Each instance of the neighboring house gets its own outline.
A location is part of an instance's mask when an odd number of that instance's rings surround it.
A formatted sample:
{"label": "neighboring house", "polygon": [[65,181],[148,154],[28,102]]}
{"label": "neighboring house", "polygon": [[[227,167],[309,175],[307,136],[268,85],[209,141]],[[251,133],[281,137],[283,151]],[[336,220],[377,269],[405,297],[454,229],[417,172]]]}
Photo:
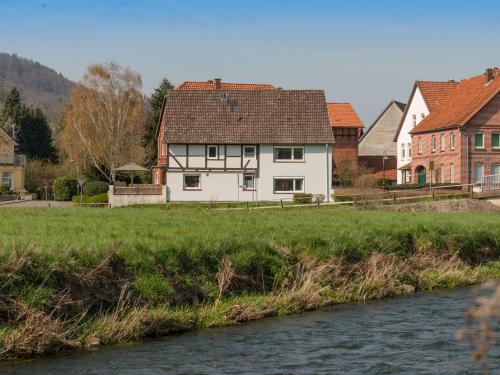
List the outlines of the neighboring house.
{"label": "neighboring house", "polygon": [[25,187],[25,167],[26,159],[25,155],[19,155],[15,154],[15,142],[7,132],[0,128],[0,185],[7,185],[11,191],[18,192],[24,191]]}
{"label": "neighboring house", "polygon": [[486,69],[485,74],[462,80],[437,109],[432,113],[410,132],[412,136],[412,146],[414,150],[411,168],[413,175],[413,182],[422,184],[431,182],[464,184],[481,182],[483,175],[500,175],[500,69]]}
{"label": "neighboring house", "polygon": [[402,118],[405,108],[405,104],[397,101],[392,100],[386,107],[361,138],[358,145],[359,161],[360,166],[367,169],[368,173],[373,173],[377,178],[381,178],[385,177],[386,180],[395,182],[397,179],[397,147],[394,138]]}
{"label": "neighboring house", "polygon": [[362,122],[353,107],[350,103],[329,103],[327,104],[330,125],[332,129],[335,141],[335,145],[333,151],[333,173],[335,178],[342,163],[349,163],[355,172],[358,168],[358,144],[359,138],[363,133],[364,126]]}
{"label": "neighboring house", "polygon": [[319,90],[170,90],[166,95],[157,134],[159,147],[158,164],[153,170],[153,182],[167,184],[167,199],[174,201],[243,201],[291,199],[294,193],[322,194],[328,201],[330,190],[333,135],[329,123],[324,92]]}
{"label": "neighboring house", "polygon": [[214,80],[202,81],[186,81],[182,83],[175,88],[177,90],[273,90],[280,89],[270,84],[243,83],[232,83],[222,82],[220,78],[215,78]]}
{"label": "neighboring house", "polygon": [[409,98],[402,118],[394,139],[397,143],[397,167],[398,171],[397,184],[409,183],[412,181],[411,170],[410,168],[412,159],[411,137],[410,132],[416,126],[430,113],[439,107],[440,103],[449,95],[459,83],[451,80],[442,82],[428,81],[416,81]]}

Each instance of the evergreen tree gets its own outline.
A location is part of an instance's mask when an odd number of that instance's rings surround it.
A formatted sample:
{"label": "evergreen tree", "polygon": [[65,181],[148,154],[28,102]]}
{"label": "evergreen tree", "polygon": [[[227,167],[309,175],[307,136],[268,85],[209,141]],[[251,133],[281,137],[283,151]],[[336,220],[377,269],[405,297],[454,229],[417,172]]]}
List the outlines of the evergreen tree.
{"label": "evergreen tree", "polygon": [[21,109],[22,105],[21,97],[19,91],[14,86],[9,92],[6,97],[4,102],[2,111],[0,115],[0,126],[4,127],[2,126],[7,122],[9,118],[14,121],[18,111]]}
{"label": "evergreen tree", "polygon": [[150,108],[147,117],[147,124],[144,139],[144,146],[146,149],[146,158],[145,163],[150,166],[156,163],[157,157],[157,146],[156,131],[160,117],[164,98],[168,90],[175,88],[168,79],[163,79],[158,87],[153,92],[150,99]]}
{"label": "evergreen tree", "polygon": [[57,161],[57,154],[52,142],[52,135],[46,118],[40,108],[31,109],[23,105],[17,112],[16,121],[17,126],[16,137],[17,147],[15,152],[22,154],[26,154],[29,159],[35,159]]}

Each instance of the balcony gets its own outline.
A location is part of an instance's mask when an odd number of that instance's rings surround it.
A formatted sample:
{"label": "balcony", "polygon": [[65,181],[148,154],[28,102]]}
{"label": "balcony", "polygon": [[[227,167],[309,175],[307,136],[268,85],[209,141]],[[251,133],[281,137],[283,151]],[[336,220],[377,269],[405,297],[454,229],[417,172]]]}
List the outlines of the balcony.
{"label": "balcony", "polygon": [[26,164],[26,155],[16,154],[0,154],[0,166],[25,166]]}

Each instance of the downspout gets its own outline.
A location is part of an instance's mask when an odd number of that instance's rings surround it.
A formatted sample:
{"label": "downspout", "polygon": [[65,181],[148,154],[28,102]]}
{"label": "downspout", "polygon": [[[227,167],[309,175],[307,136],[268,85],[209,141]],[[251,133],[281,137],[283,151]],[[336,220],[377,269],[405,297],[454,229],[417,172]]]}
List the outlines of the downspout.
{"label": "downspout", "polygon": [[329,159],[328,144],[325,144],[325,148],[326,152],[325,151],[326,157],[326,167],[327,177],[326,182],[327,186],[326,195],[326,201],[329,202],[330,202],[330,189],[331,183],[330,178]]}

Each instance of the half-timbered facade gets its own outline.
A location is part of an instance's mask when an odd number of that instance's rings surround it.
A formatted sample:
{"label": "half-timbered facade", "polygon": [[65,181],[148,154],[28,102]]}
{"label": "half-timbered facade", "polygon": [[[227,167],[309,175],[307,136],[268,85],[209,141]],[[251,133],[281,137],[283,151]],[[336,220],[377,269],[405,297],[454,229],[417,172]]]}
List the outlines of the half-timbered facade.
{"label": "half-timbered facade", "polygon": [[254,91],[218,90],[172,90],[167,93],[158,130],[158,164],[153,170],[154,183],[167,184],[167,198],[171,201],[248,201],[286,199],[292,198],[295,193],[323,194],[328,200],[331,182],[331,166],[333,136],[329,124],[325,99],[323,91],[299,90],[258,90]]}

